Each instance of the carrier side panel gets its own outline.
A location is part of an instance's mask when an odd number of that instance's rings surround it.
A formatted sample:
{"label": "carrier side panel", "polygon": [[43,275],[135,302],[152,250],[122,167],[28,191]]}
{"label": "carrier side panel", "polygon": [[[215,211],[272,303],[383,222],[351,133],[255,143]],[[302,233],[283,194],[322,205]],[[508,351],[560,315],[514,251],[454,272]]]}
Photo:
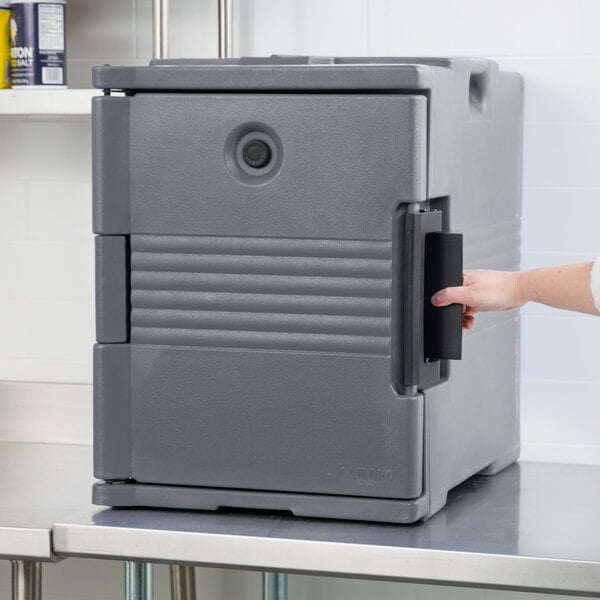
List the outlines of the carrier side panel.
{"label": "carrier side panel", "polygon": [[108,480],[130,479],[131,475],[131,437],[130,344],[96,344],[94,348],[94,475],[98,478]]}
{"label": "carrier side panel", "polygon": [[124,343],[129,341],[129,276],[128,239],[124,236],[97,236],[95,239],[96,299],[96,342],[101,343]]}
{"label": "carrier side panel", "polygon": [[[489,467],[489,472],[494,472],[515,461],[519,453],[519,323],[517,311],[478,314],[475,330],[466,333],[463,342],[463,360],[451,363],[448,383],[425,392],[426,415],[431,457],[430,488],[434,500],[471,475]],[[519,268],[521,196],[522,126],[522,80],[517,74],[498,72],[492,64],[487,83],[486,109],[474,111],[473,107],[462,103],[462,126],[458,120],[455,125],[456,156],[459,161],[458,171],[452,188],[443,191],[449,195],[449,219],[452,229],[463,232],[465,269],[515,270]],[[468,72],[461,81],[464,86],[468,83]],[[462,84],[459,78],[454,85]]]}
{"label": "carrier side panel", "polygon": [[93,97],[92,104],[92,169],[93,191],[93,232],[100,234],[128,234],[130,230],[130,198],[129,194],[130,168],[130,97]]}

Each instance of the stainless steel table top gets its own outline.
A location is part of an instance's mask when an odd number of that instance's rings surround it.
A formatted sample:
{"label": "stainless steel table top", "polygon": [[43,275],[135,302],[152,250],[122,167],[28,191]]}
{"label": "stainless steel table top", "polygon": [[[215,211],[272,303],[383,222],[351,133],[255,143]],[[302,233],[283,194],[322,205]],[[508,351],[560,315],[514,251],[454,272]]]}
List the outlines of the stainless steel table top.
{"label": "stainless steel table top", "polygon": [[51,534],[53,524],[79,508],[90,505],[91,468],[92,446],[0,442],[0,558],[42,560],[53,560],[57,558],[52,549]]}
{"label": "stainless steel table top", "polygon": [[65,555],[126,559],[352,577],[500,588],[586,595],[600,595],[600,467],[536,463],[520,463],[491,478],[475,477],[451,492],[446,507],[427,522],[406,526],[294,518],[289,516],[242,512],[216,513],[87,507],[55,525],[53,537],[55,551]]}

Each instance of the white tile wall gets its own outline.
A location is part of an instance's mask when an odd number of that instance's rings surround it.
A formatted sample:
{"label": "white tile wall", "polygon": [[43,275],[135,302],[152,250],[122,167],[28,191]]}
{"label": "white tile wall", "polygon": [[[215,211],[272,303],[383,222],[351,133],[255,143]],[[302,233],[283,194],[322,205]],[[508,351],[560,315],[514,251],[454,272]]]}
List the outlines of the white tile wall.
{"label": "white tile wall", "polygon": [[600,236],[598,230],[598,224],[595,218],[600,204],[600,188],[529,188],[523,191],[522,234],[526,246],[525,251],[528,255],[527,262],[535,263],[538,259],[534,255],[543,253],[588,255],[595,256],[600,255]]}
{"label": "white tile wall", "polygon": [[525,123],[524,163],[526,167],[523,178],[524,187],[563,188],[600,187],[600,171],[597,167],[597,151],[600,146],[600,123],[596,122],[529,122]]}
{"label": "white tile wall", "polygon": [[[95,64],[146,64],[152,53],[151,0],[69,0],[66,13],[68,32],[67,42],[68,82],[70,87],[91,87],[90,67]],[[217,2],[196,2],[189,0],[170,0],[169,37],[170,57],[217,56],[217,35],[216,26]]]}
{"label": "white tile wall", "polygon": [[0,379],[89,382],[91,377],[91,361],[88,350],[93,340],[93,250],[91,230],[90,146],[89,118],[18,118],[0,117],[1,139],[8,142],[0,146],[0,178],[3,192],[0,201],[0,267],[2,275],[2,293],[0,300]]}
{"label": "white tile wall", "polygon": [[[136,1],[104,0],[100,2],[92,0],[74,0],[67,3],[66,19],[67,23],[67,82],[70,87],[91,87],[90,66],[94,64],[113,63],[117,64],[137,58],[136,51]],[[150,31],[145,35],[150,38]]]}
{"label": "white tile wall", "polygon": [[597,54],[599,42],[595,25],[600,15],[600,5],[594,0],[492,0],[485,2],[478,0],[458,0],[451,2],[440,0],[371,0],[369,18],[369,39],[371,55],[473,55],[496,56],[588,56]]}
{"label": "white tile wall", "polygon": [[[600,58],[596,56],[566,56],[510,57],[496,57],[501,67],[521,73],[526,81],[525,121],[530,122],[598,122],[598,111],[597,100],[600,95]],[[593,53],[598,54],[598,49]]]}

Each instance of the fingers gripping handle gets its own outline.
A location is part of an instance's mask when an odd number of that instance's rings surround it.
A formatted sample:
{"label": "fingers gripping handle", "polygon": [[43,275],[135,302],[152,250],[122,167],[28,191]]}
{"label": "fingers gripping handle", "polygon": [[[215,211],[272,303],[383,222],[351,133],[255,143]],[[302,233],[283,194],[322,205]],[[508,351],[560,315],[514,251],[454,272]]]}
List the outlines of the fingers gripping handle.
{"label": "fingers gripping handle", "polygon": [[434,232],[426,234],[425,238],[424,319],[424,355],[426,360],[449,359],[462,359],[462,305],[454,304],[444,307],[436,307],[432,305],[430,299],[434,293],[447,287],[462,285],[463,261],[463,245],[462,234]]}

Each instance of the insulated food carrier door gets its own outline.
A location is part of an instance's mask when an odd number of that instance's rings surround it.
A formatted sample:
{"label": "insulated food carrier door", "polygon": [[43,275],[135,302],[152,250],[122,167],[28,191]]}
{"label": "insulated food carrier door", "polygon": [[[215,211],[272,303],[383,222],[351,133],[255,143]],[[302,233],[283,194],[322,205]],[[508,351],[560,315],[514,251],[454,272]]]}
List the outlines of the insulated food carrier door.
{"label": "insulated food carrier door", "polygon": [[[142,93],[127,97],[96,98],[93,117],[99,134],[95,142],[95,222],[101,295],[95,365],[98,389],[120,385],[131,408],[97,407],[97,428],[122,427],[123,448],[115,447],[111,466],[111,450],[97,449],[96,474],[148,483],[348,495],[399,499],[419,497],[423,486],[423,396],[404,392],[418,358],[402,356],[406,340],[402,314],[406,286],[418,285],[416,307],[405,313],[420,321],[423,275],[404,265],[407,206],[426,199],[427,145],[427,98],[419,95],[234,94]],[[255,139],[265,143],[270,153],[266,164],[248,165],[243,158],[244,144]],[[431,216],[422,231],[441,229],[441,219]]]}

